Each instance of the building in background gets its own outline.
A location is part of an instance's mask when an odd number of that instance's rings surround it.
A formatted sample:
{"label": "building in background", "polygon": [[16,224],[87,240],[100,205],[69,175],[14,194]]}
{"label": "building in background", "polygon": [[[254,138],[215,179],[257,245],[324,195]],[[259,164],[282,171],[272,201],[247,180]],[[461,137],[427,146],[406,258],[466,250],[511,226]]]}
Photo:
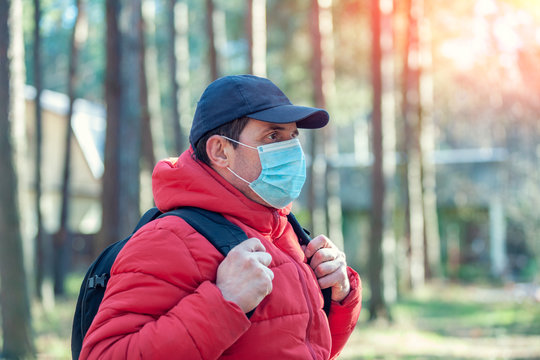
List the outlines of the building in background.
{"label": "building in background", "polygon": [[[72,245],[75,254],[88,255],[92,253],[92,238],[99,230],[101,226],[101,179],[104,168],[104,150],[106,123],[105,118],[105,109],[100,105],[78,98],[74,103],[74,111],[71,126],[74,135],[72,141],[70,197],[69,228],[74,234]],[[69,100],[66,95],[45,89],[41,96],[42,114],[42,182],[41,186],[42,192],[41,206],[44,230],[49,234],[54,234],[59,230],[62,182],[65,152],[65,135]],[[35,89],[27,85],[25,93],[26,99],[26,123],[29,148],[26,153],[29,158],[25,165],[30,169],[28,178],[21,181],[20,186],[31,195],[23,198],[35,199],[34,179],[35,147],[35,123],[34,119]],[[35,217],[32,213],[25,216]]]}

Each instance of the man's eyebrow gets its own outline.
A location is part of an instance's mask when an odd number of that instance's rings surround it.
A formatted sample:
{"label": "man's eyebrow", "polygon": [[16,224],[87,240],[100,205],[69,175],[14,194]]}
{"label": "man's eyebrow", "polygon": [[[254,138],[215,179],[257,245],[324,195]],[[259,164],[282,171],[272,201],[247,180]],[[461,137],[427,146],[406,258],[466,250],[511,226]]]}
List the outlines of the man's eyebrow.
{"label": "man's eyebrow", "polygon": [[[273,125],[269,127],[269,130],[287,130],[286,127],[279,125]],[[299,134],[299,130],[297,129],[295,129],[294,134],[297,135]]]}

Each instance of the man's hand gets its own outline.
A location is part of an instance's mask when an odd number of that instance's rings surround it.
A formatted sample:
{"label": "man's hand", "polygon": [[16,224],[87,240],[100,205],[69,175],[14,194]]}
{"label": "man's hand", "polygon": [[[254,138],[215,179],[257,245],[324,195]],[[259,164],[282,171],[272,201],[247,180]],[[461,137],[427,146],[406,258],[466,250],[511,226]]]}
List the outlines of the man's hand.
{"label": "man's hand", "polygon": [[274,275],[272,271],[268,268],[272,259],[258,238],[250,238],[233,248],[218,267],[217,274],[216,284],[222,293],[225,299],[235,303],[246,313],[254,309],[272,290],[272,282]]}
{"label": "man's hand", "polygon": [[319,235],[310,241],[308,245],[304,247],[304,252],[307,258],[311,258],[310,265],[318,279],[319,285],[321,289],[332,288],[332,300],[338,302],[342,301],[350,292],[350,285],[347,273],[346,255],[341,251],[324,235]]}

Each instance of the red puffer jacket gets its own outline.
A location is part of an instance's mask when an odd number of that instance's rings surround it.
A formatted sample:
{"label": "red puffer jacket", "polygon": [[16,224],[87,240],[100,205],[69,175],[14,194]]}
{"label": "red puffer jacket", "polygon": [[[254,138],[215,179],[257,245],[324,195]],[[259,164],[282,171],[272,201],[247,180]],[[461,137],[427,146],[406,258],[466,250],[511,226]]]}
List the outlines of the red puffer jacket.
{"label": "red puffer jacket", "polygon": [[180,218],[173,216],[162,218],[149,223],[138,231],[119,254],[111,270],[111,276],[102,304],[83,342],[81,359],[174,359],[325,359],[337,357],[356,325],[361,305],[361,284],[357,273],[348,268],[352,292],[340,303],[333,303],[328,319],[322,308],[323,302],[321,292],[313,272],[309,266],[286,216],[290,209],[275,210],[260,205],[248,199],[210,168],[193,160],[192,150],[188,150],[176,161],[169,160],[158,163],[153,173],[153,190],[156,204],[163,212],[181,206],[194,206],[222,213],[227,219],[241,227],[249,237],[258,237],[272,257],[270,267],[274,273],[273,290],[259,305],[250,320],[236,304],[226,301],[215,284],[217,267],[224,258],[211,244]]}

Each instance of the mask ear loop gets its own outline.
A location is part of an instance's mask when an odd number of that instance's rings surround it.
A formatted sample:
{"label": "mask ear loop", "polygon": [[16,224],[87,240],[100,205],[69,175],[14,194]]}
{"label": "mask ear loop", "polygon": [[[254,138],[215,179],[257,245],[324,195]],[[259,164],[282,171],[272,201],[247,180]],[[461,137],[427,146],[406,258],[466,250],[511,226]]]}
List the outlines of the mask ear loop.
{"label": "mask ear loop", "polygon": [[[257,148],[251,146],[240,142],[223,135],[219,135],[222,137],[230,141],[244,146],[252,149],[257,150]],[[228,170],[238,178],[243,181],[249,185],[251,184],[251,183],[243,178],[235,172],[229,167],[227,167]]]}
{"label": "mask ear loop", "polygon": [[218,135],[230,141],[241,145],[255,150],[258,150],[257,147],[255,147],[245,144],[233,139],[223,135]]}
{"label": "mask ear loop", "polygon": [[246,180],[239,175],[235,172],[229,167],[227,167],[228,170],[237,177],[241,180],[243,181],[249,185],[252,184]]}

